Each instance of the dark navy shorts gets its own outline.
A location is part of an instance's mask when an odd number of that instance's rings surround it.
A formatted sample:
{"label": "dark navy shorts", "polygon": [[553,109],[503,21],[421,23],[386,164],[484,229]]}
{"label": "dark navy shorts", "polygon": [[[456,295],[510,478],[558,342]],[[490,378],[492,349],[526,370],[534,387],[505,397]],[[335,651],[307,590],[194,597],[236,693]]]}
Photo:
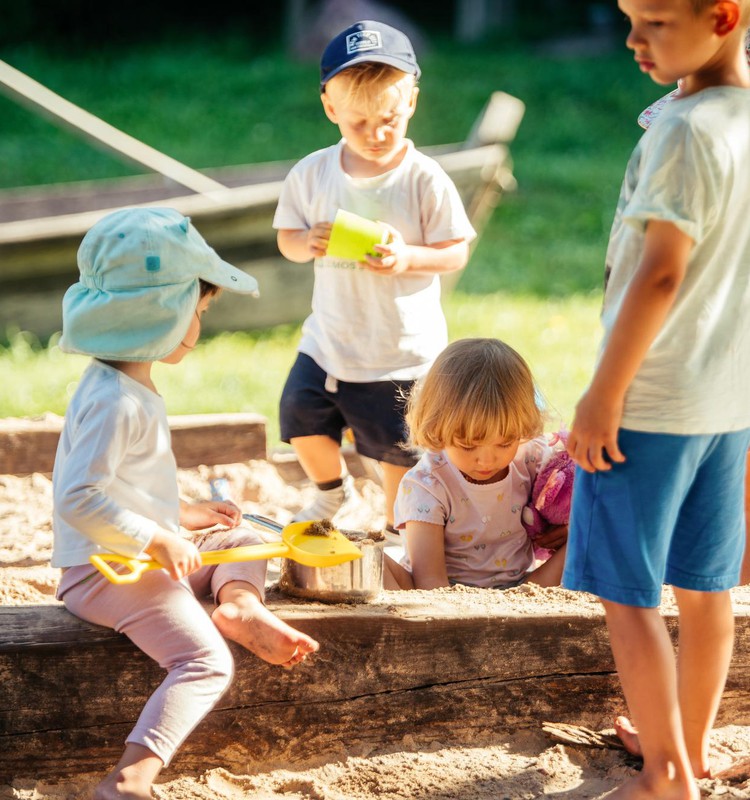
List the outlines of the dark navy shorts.
{"label": "dark navy shorts", "polygon": [[406,398],[414,382],[394,380],[360,383],[342,381],[328,382],[326,372],[308,355],[299,352],[283,389],[280,405],[280,433],[282,441],[287,442],[294,438],[315,435],[325,435],[340,444],[344,429],[351,428],[357,452],[372,459],[403,467],[415,466],[420,454],[416,450],[402,446],[407,437],[404,415]]}
{"label": "dark navy shorts", "polygon": [[606,600],[630,606],[658,607],[663,582],[684,589],[702,592],[725,591],[737,584],[745,541],[745,466],[750,430],[713,435],[677,435],[648,433],[619,429],[618,444],[627,461],[613,464],[610,471],[587,472],[576,469],[563,587],[590,592]]}

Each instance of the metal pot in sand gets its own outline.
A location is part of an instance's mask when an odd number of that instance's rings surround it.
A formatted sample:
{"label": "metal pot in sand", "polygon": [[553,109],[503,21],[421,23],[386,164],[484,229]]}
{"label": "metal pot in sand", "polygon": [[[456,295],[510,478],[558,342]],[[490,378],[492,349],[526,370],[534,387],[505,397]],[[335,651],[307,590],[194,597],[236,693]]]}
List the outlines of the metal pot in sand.
{"label": "metal pot in sand", "polygon": [[[381,531],[364,532],[360,531],[341,530],[340,532],[360,550],[362,558],[331,566],[306,566],[287,558],[282,560],[278,588],[286,594],[296,597],[332,603],[366,603],[376,598],[383,589],[383,566],[385,538]],[[278,532],[282,531],[282,526],[264,517],[246,514],[246,519]]]}

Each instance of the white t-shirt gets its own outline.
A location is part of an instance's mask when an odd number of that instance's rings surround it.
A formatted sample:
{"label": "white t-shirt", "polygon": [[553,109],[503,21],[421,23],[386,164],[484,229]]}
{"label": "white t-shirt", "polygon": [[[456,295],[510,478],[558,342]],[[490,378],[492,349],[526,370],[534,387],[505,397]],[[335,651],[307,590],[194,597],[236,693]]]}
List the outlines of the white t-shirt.
{"label": "white t-shirt", "polygon": [[[438,275],[408,275],[384,276],[356,267],[356,262],[325,257],[315,259],[315,276],[311,314],[304,322],[299,350],[313,358],[331,377],[352,382],[416,379],[426,372],[434,358],[447,344],[447,329],[440,301],[440,281]],[[406,156],[398,166],[383,175],[360,179],[351,178],[341,167],[341,155],[345,141],[308,155],[294,166],[285,180],[272,226],[277,229],[307,229],[319,222],[332,221],[339,207],[369,219],[387,222],[399,231],[408,245],[428,245],[455,239],[470,241],[477,236],[469,221],[453,182],[435,161],[419,152],[408,139]]]}
{"label": "white t-shirt", "polygon": [[179,533],[179,500],[176,466],[164,402],[160,396],[121,372],[94,359],[84,373],[67,410],[53,470],[53,522],[54,538],[52,567],[66,567],[87,564],[91,554],[109,551],[132,557],[139,556],[159,528]]}
{"label": "white t-shirt", "polygon": [[746,315],[750,310],[750,90],[733,87],[714,87],[670,103],[644,134],[628,164],[607,253],[607,279],[602,319],[607,339],[642,256],[646,223],[650,220],[670,221],[694,240],[687,273],[671,311],[628,390],[621,424],[625,428],[639,431],[685,435],[729,432],[750,427],[750,329]]}
{"label": "white t-shirt", "polygon": [[[426,452],[420,460],[402,479],[395,503],[395,525],[403,529],[408,521],[421,521],[444,527],[444,540],[447,574],[451,581],[471,586],[496,587],[517,583],[535,564],[533,544],[521,522],[521,510],[529,502],[534,480],[540,468],[552,454],[552,448],[544,436],[521,444],[504,480],[486,484],[472,483],[449,461],[445,453]],[[412,570],[404,540],[407,554],[401,562],[407,569]],[[409,535],[402,530],[402,541]]]}

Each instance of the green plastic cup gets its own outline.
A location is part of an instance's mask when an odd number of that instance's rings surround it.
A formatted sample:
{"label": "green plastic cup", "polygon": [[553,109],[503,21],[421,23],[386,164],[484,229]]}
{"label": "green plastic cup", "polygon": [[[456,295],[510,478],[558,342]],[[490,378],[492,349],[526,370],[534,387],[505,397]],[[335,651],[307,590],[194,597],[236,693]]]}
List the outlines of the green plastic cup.
{"label": "green plastic cup", "polygon": [[374,248],[375,244],[385,244],[388,238],[388,231],[383,224],[362,217],[339,208],[335,216],[326,253],[329,256],[346,260],[363,261],[366,255],[378,256]]}

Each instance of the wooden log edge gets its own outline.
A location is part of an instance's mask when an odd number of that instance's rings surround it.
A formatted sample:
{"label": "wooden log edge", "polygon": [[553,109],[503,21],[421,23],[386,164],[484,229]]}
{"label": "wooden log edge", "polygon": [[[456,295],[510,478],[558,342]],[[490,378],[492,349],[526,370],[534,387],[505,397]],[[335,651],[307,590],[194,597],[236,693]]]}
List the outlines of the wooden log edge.
{"label": "wooden log edge", "polygon": [[[331,760],[392,749],[501,742],[506,732],[525,727],[541,728],[545,720],[604,729],[624,707],[602,616],[521,615],[493,609],[458,614],[437,603],[417,602],[387,591],[377,603],[365,606],[303,604],[270,597],[269,606],[282,618],[321,641],[321,652],[291,672],[273,668],[233,644],[237,672],[232,687],[181,748],[166,776],[218,767],[247,772],[278,767],[305,768]],[[0,711],[0,782],[27,777],[61,777],[111,768],[147,697],[162,678],[161,670],[122,636],[75,619],[59,606],[0,608],[0,680],[6,699]],[[737,617],[736,647],[718,723],[750,725],[750,616]],[[674,635],[675,618],[666,618]]]}
{"label": "wooden log edge", "polygon": [[[222,413],[216,414],[179,415],[169,417],[173,451],[179,468],[192,468],[203,464],[212,465],[267,459],[266,417],[253,413]],[[60,416],[48,414],[38,418],[0,418],[0,474],[26,475],[36,472],[52,473],[57,445],[64,421]]]}

